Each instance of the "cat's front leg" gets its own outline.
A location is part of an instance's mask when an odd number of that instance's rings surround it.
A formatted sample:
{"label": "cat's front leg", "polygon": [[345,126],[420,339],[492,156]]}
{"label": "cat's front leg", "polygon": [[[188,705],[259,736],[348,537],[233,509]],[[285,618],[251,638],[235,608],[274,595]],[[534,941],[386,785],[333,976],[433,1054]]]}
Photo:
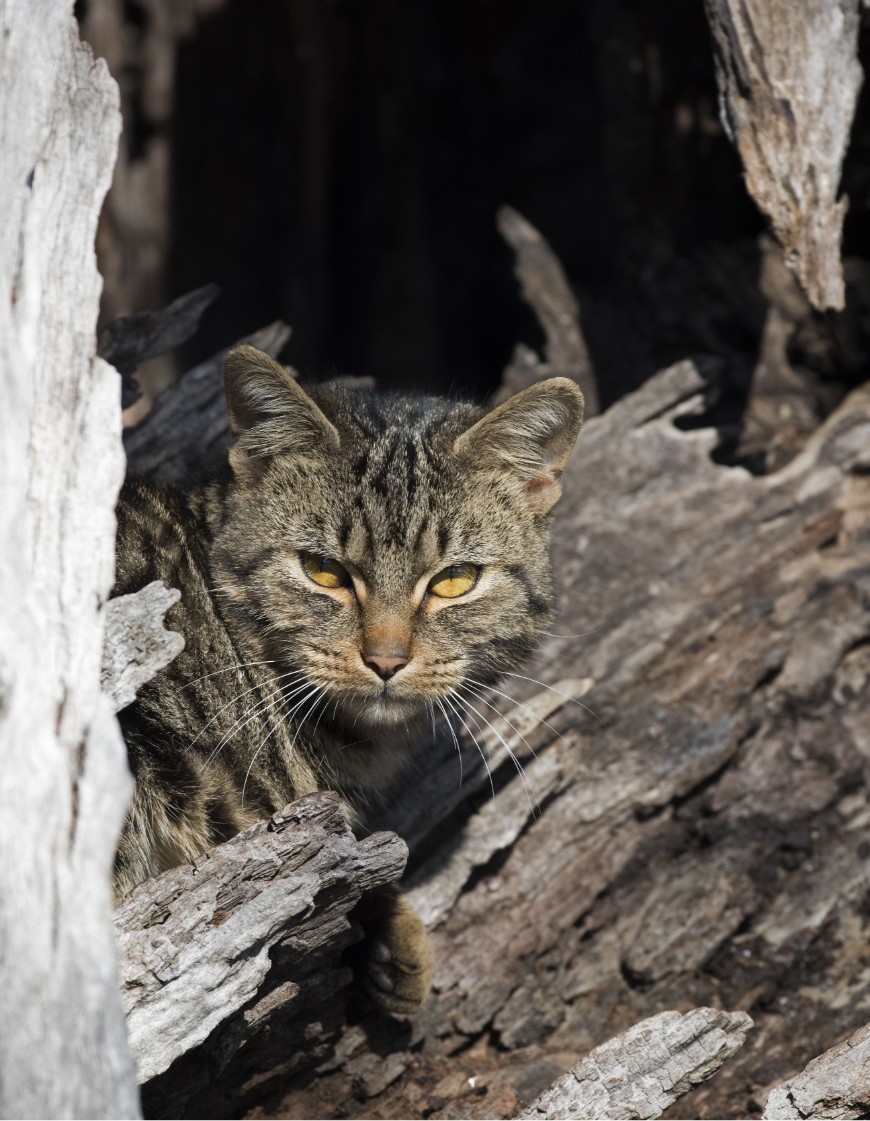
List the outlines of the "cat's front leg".
{"label": "cat's front leg", "polygon": [[366,937],[354,958],[359,982],[367,994],[380,1008],[397,1015],[412,1015],[420,1010],[431,988],[434,960],[425,926],[406,898],[396,889],[384,889],[370,896],[361,907],[359,914]]}

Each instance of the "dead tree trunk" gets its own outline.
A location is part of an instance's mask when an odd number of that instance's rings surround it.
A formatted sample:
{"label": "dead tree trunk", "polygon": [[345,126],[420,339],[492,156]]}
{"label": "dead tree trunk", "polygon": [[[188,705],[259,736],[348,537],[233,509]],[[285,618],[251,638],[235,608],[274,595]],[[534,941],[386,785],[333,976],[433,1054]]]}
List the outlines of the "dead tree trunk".
{"label": "dead tree trunk", "polygon": [[140,1111],[116,983],[116,955],[111,922],[110,870],[130,787],[123,747],[110,705],[100,691],[101,605],[109,594],[113,569],[113,507],[122,475],[118,374],[95,355],[95,331],[100,284],[93,253],[97,216],[111,176],[120,125],[115,82],[79,41],[70,3],[53,0],[11,0],[0,13],[0,214],[0,368],[3,386],[0,457],[3,497],[0,507],[0,739],[4,748],[0,782],[0,980],[4,1025],[0,1037],[0,1114],[7,1117],[133,1117]]}
{"label": "dead tree trunk", "polygon": [[813,306],[821,310],[845,306],[840,246],[847,201],[838,197],[841,171],[863,75],[857,56],[859,0],[705,0],[715,46],[722,121],[743,162],[749,192],[767,218],[784,251],[786,262],[794,271]]}

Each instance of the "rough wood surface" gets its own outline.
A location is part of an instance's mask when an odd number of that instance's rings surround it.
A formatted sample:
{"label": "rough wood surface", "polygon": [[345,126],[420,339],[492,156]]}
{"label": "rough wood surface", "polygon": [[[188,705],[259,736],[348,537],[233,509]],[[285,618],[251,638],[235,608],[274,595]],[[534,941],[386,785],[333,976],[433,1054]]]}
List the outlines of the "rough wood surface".
{"label": "rough wood surface", "polygon": [[[229,444],[229,431],[224,393],[223,368],[229,346],[207,361],[195,367],[161,393],[142,422],[124,431],[124,444],[130,475],[163,483],[181,483],[192,479],[204,464],[227,452]],[[274,356],[278,355],[290,337],[291,329],[279,320],[242,339]]]}
{"label": "rough wood surface", "polygon": [[582,332],[579,306],[560,262],[547,241],[533,225],[511,207],[502,206],[496,215],[499,232],[515,253],[515,274],[520,284],[522,295],[533,311],[545,335],[544,357],[543,361],[526,345],[518,344],[503,377],[502,386],[495,399],[496,403],[536,381],[553,376],[566,376],[575,379],[584,391],[587,418],[596,415],[601,410],[594,368]]}
{"label": "rough wood surface", "polygon": [[844,288],[839,249],[847,201],[838,197],[840,175],[862,79],[858,58],[859,0],[706,0],[705,5],[714,40],[722,123],[741,155],[749,192],[769,222],[813,306],[820,309],[844,307]]}
{"label": "rough wood surface", "polygon": [[[347,916],[366,893],[401,877],[408,849],[394,834],[378,833],[357,842],[348,828],[337,795],[325,792],[303,798],[196,860],[139,885],[117,908],[115,922],[120,947],[120,969],[130,1042],[137,1056],[140,1082],[166,1071],[171,1062],[204,1041],[220,1025],[222,1065],[260,1030],[273,1010],[294,1016],[302,981],[321,947],[327,947],[335,959],[351,930]],[[332,988],[346,984],[347,975],[334,960]],[[199,1081],[208,1080],[207,1066],[199,1071]],[[188,1080],[186,1093],[197,1091]]]}
{"label": "rough wood surface", "polygon": [[0,1036],[0,1115],[7,1117],[131,1117],[139,1115],[134,1073],[116,987],[116,955],[111,922],[110,872],[130,786],[124,750],[111,707],[100,691],[101,604],[109,594],[113,570],[113,506],[123,473],[117,372],[96,356],[95,333],[100,283],[93,254],[97,216],[110,179],[120,125],[117,89],[105,66],[80,44],[70,4],[51,0],[9,0],[0,13],[0,353],[3,404],[0,413],[0,707],[0,985],[4,1023]]}
{"label": "rough wood surface", "polygon": [[[564,608],[533,666],[475,704],[437,744],[423,745],[414,773],[376,824],[406,837],[413,855],[407,880],[412,900],[431,928],[437,961],[434,996],[413,1026],[392,1024],[364,1008],[345,985],[312,986],[305,1008],[306,1040],[273,998],[273,1031],[223,1063],[219,1032],[145,1088],[147,1108],[157,1116],[258,1105],[258,1115],[510,1117],[594,1048],[665,1008],[720,1005],[750,1011],[757,1030],[716,1077],[668,1109],[668,1117],[758,1116],[769,1086],[870,1020],[865,928],[870,820],[863,791],[870,752],[870,389],[849,397],[783,470],[763,478],[713,459],[721,437],[702,420],[718,390],[719,367],[683,362],[666,370],[588,425],[569,466],[555,532],[554,563]],[[191,1101],[187,1079],[205,1063],[210,1084]],[[486,747],[491,782],[473,739]]]}
{"label": "rough wood surface", "polygon": [[801,1074],[772,1090],[766,1104],[763,1117],[767,1121],[792,1121],[796,1119],[841,1119],[866,1118],[870,1112],[870,1025],[867,1025],[843,1043],[813,1060]]}
{"label": "rough wood surface", "polygon": [[[490,699],[506,719],[480,703],[461,728],[463,783],[453,745],[427,752],[427,780],[407,788],[381,820],[410,842],[410,895],[431,926],[438,964],[435,995],[415,1026],[416,1054],[405,1039],[393,1043],[393,1081],[371,1098],[346,1069],[366,1052],[362,1042],[314,1083],[294,1086],[274,1109],[319,1115],[433,1109],[436,1116],[508,1116],[594,1047],[664,1007],[719,1004],[748,1010],[758,1026],[747,1044],[712,1081],[685,1098],[686,1117],[757,1115],[766,1086],[870,1020],[864,924],[870,820],[863,791],[870,739],[867,691],[870,674],[870,391],[856,393],[818,430],[787,469],[763,478],[712,460],[719,436],[695,420],[716,392],[717,370],[681,362],[589,424],[568,467],[556,531],[555,566],[564,609],[529,675],[543,684],[511,678]],[[467,731],[489,746],[495,798]],[[516,773],[507,745],[524,765],[527,787]],[[432,1079],[448,1088],[442,1097],[431,1091]]]}
{"label": "rough wood surface", "polygon": [[753,1022],[744,1012],[730,1013],[719,1009],[701,1008],[683,1015],[674,1011],[666,1011],[641,1022],[618,1037],[596,1048],[518,1115],[517,1121],[564,1118],[656,1119],[672,1104],[695,1086],[711,1077],[743,1044]]}
{"label": "rough wood surface", "polygon": [[110,599],[104,609],[104,634],[101,676],[102,689],[117,712],[134,701],[139,687],[150,680],[184,648],[184,639],[179,633],[166,630],[163,622],[165,614],[180,597],[178,589],[168,589],[159,581],[154,581],[138,592]]}

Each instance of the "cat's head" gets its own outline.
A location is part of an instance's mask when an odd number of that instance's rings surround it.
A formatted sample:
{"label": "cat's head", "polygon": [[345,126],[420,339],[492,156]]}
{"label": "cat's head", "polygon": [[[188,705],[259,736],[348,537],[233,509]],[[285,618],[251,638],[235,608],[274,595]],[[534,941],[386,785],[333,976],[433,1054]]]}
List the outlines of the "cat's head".
{"label": "cat's head", "polygon": [[559,479],[582,423],[583,395],[572,381],[558,377],[530,387],[490,412],[465,403],[408,395],[381,395],[333,382],[304,391],[276,361],[245,345],[229,353],[226,384],[232,438],[230,462],[234,478],[212,554],[225,611],[265,659],[276,659],[278,670],[305,674],[286,678],[290,702],[314,706],[316,701],[371,730],[405,721],[487,685],[526,659],[553,610],[549,557],[549,514],[560,493]]}

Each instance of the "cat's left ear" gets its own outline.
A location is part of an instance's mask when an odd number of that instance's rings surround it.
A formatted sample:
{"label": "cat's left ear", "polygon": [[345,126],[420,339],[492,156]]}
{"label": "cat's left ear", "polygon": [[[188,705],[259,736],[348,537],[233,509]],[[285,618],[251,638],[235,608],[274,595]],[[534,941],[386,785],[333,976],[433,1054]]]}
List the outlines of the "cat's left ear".
{"label": "cat's left ear", "polygon": [[339,434],[321,410],[281,365],[267,354],[249,345],[241,345],[228,353],[225,369],[225,387],[232,440],[229,461],[237,480],[244,483],[254,481],[262,476],[270,460],[278,454],[309,454],[314,451],[335,450],[339,444]]}
{"label": "cat's left ear", "polygon": [[561,496],[560,479],[581,427],[584,415],[584,397],[576,382],[558,376],[533,385],[510,398],[459,436],[454,444],[454,452],[475,467],[500,468],[510,472],[520,484],[523,496],[534,512],[547,513]]}

